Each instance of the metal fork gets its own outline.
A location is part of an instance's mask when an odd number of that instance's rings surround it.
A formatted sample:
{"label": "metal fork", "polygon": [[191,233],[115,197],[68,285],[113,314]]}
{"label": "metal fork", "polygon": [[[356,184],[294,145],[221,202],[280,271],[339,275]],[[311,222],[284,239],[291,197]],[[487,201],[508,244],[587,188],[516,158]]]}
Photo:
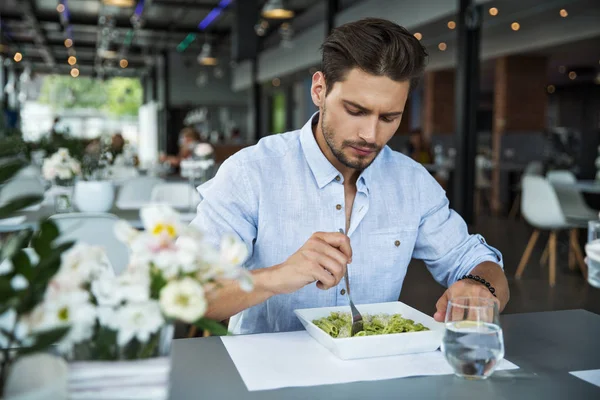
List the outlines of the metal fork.
{"label": "metal fork", "polygon": [[357,333],[363,330],[363,318],[362,316],[355,306],[352,300],[349,282],[348,271],[348,265],[345,274],[345,279],[346,289],[349,300],[350,308],[351,308],[352,320],[351,336],[353,336]]}

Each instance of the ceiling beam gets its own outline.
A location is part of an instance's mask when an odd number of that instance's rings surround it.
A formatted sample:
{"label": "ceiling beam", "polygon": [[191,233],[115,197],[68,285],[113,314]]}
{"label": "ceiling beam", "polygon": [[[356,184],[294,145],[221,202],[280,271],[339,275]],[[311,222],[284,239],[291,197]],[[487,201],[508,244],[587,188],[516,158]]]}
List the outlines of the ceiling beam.
{"label": "ceiling beam", "polygon": [[23,14],[23,18],[30,26],[33,32],[34,41],[39,48],[42,52],[45,62],[51,66],[56,65],[56,61],[54,57],[47,46],[46,39],[35,14],[35,5],[32,0],[22,0],[20,6]]}
{"label": "ceiling beam", "polygon": [[[152,5],[163,7],[175,8],[179,8],[191,10],[210,11],[218,5],[218,1],[215,1],[215,4],[208,4],[190,3],[185,1],[179,0],[153,0]],[[224,9],[225,12],[229,11],[229,9]]]}

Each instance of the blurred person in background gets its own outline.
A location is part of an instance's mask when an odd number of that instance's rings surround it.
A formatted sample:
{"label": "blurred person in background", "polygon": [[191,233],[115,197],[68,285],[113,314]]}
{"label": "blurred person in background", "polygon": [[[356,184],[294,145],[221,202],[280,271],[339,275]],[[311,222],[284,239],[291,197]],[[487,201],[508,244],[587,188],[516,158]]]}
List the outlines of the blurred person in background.
{"label": "blurred person in background", "polygon": [[164,153],[160,155],[160,161],[169,163],[173,167],[178,167],[181,161],[186,159],[192,157],[194,149],[201,142],[200,138],[200,134],[194,129],[190,127],[186,127],[181,130],[179,137],[179,153],[174,156],[168,156],[164,154]]}
{"label": "blurred person in background", "polygon": [[111,141],[110,150],[111,154],[112,152],[113,158],[123,153],[123,150],[125,146],[125,140],[122,134],[121,133],[117,133],[112,136]]}
{"label": "blurred person in background", "polygon": [[422,164],[434,164],[434,157],[430,142],[426,139],[420,130],[411,132],[409,141],[407,145],[407,152],[410,157],[414,160]]}

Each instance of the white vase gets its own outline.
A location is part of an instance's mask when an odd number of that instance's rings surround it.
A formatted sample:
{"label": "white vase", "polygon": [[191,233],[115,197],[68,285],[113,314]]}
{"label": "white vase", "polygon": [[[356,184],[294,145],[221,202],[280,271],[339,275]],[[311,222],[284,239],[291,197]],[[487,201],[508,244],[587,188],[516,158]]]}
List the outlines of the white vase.
{"label": "white vase", "polygon": [[108,212],[112,207],[115,193],[113,183],[110,181],[79,181],[75,184],[74,195],[74,202],[80,212]]}

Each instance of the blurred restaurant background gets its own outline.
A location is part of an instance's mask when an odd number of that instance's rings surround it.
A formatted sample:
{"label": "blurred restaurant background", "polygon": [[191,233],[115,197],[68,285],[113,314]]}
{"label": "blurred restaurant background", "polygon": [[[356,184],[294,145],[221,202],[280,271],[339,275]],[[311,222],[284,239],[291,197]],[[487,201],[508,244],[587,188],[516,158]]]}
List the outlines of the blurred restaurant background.
{"label": "blurred restaurant background", "polygon": [[[429,58],[424,80],[410,95],[401,124],[388,146],[422,162],[445,189],[452,205],[466,220],[472,233],[478,232],[503,253],[512,296],[506,312],[518,312],[581,308],[600,313],[600,263],[586,258],[585,245],[600,234],[589,222],[598,220],[600,205],[600,2],[596,0],[481,0],[472,2],[447,0],[144,0],[1,0],[0,7],[0,139],[4,152],[26,158],[32,165],[3,187],[0,203],[27,193],[43,194],[44,202],[0,222],[0,230],[5,235],[47,215],[103,211],[130,220],[143,204],[160,199],[184,211],[189,221],[199,200],[194,188],[215,174],[223,160],[264,137],[300,128],[316,110],[309,94],[312,76],[319,68],[321,43],[334,26],[366,17],[387,18],[409,29],[427,49]],[[44,175],[43,162],[64,147],[82,166],[86,181],[111,181],[111,187],[105,201],[82,188],[68,189]],[[419,261],[412,262],[400,300],[430,313],[442,291]],[[127,253],[112,245],[111,262],[126,263]]]}

